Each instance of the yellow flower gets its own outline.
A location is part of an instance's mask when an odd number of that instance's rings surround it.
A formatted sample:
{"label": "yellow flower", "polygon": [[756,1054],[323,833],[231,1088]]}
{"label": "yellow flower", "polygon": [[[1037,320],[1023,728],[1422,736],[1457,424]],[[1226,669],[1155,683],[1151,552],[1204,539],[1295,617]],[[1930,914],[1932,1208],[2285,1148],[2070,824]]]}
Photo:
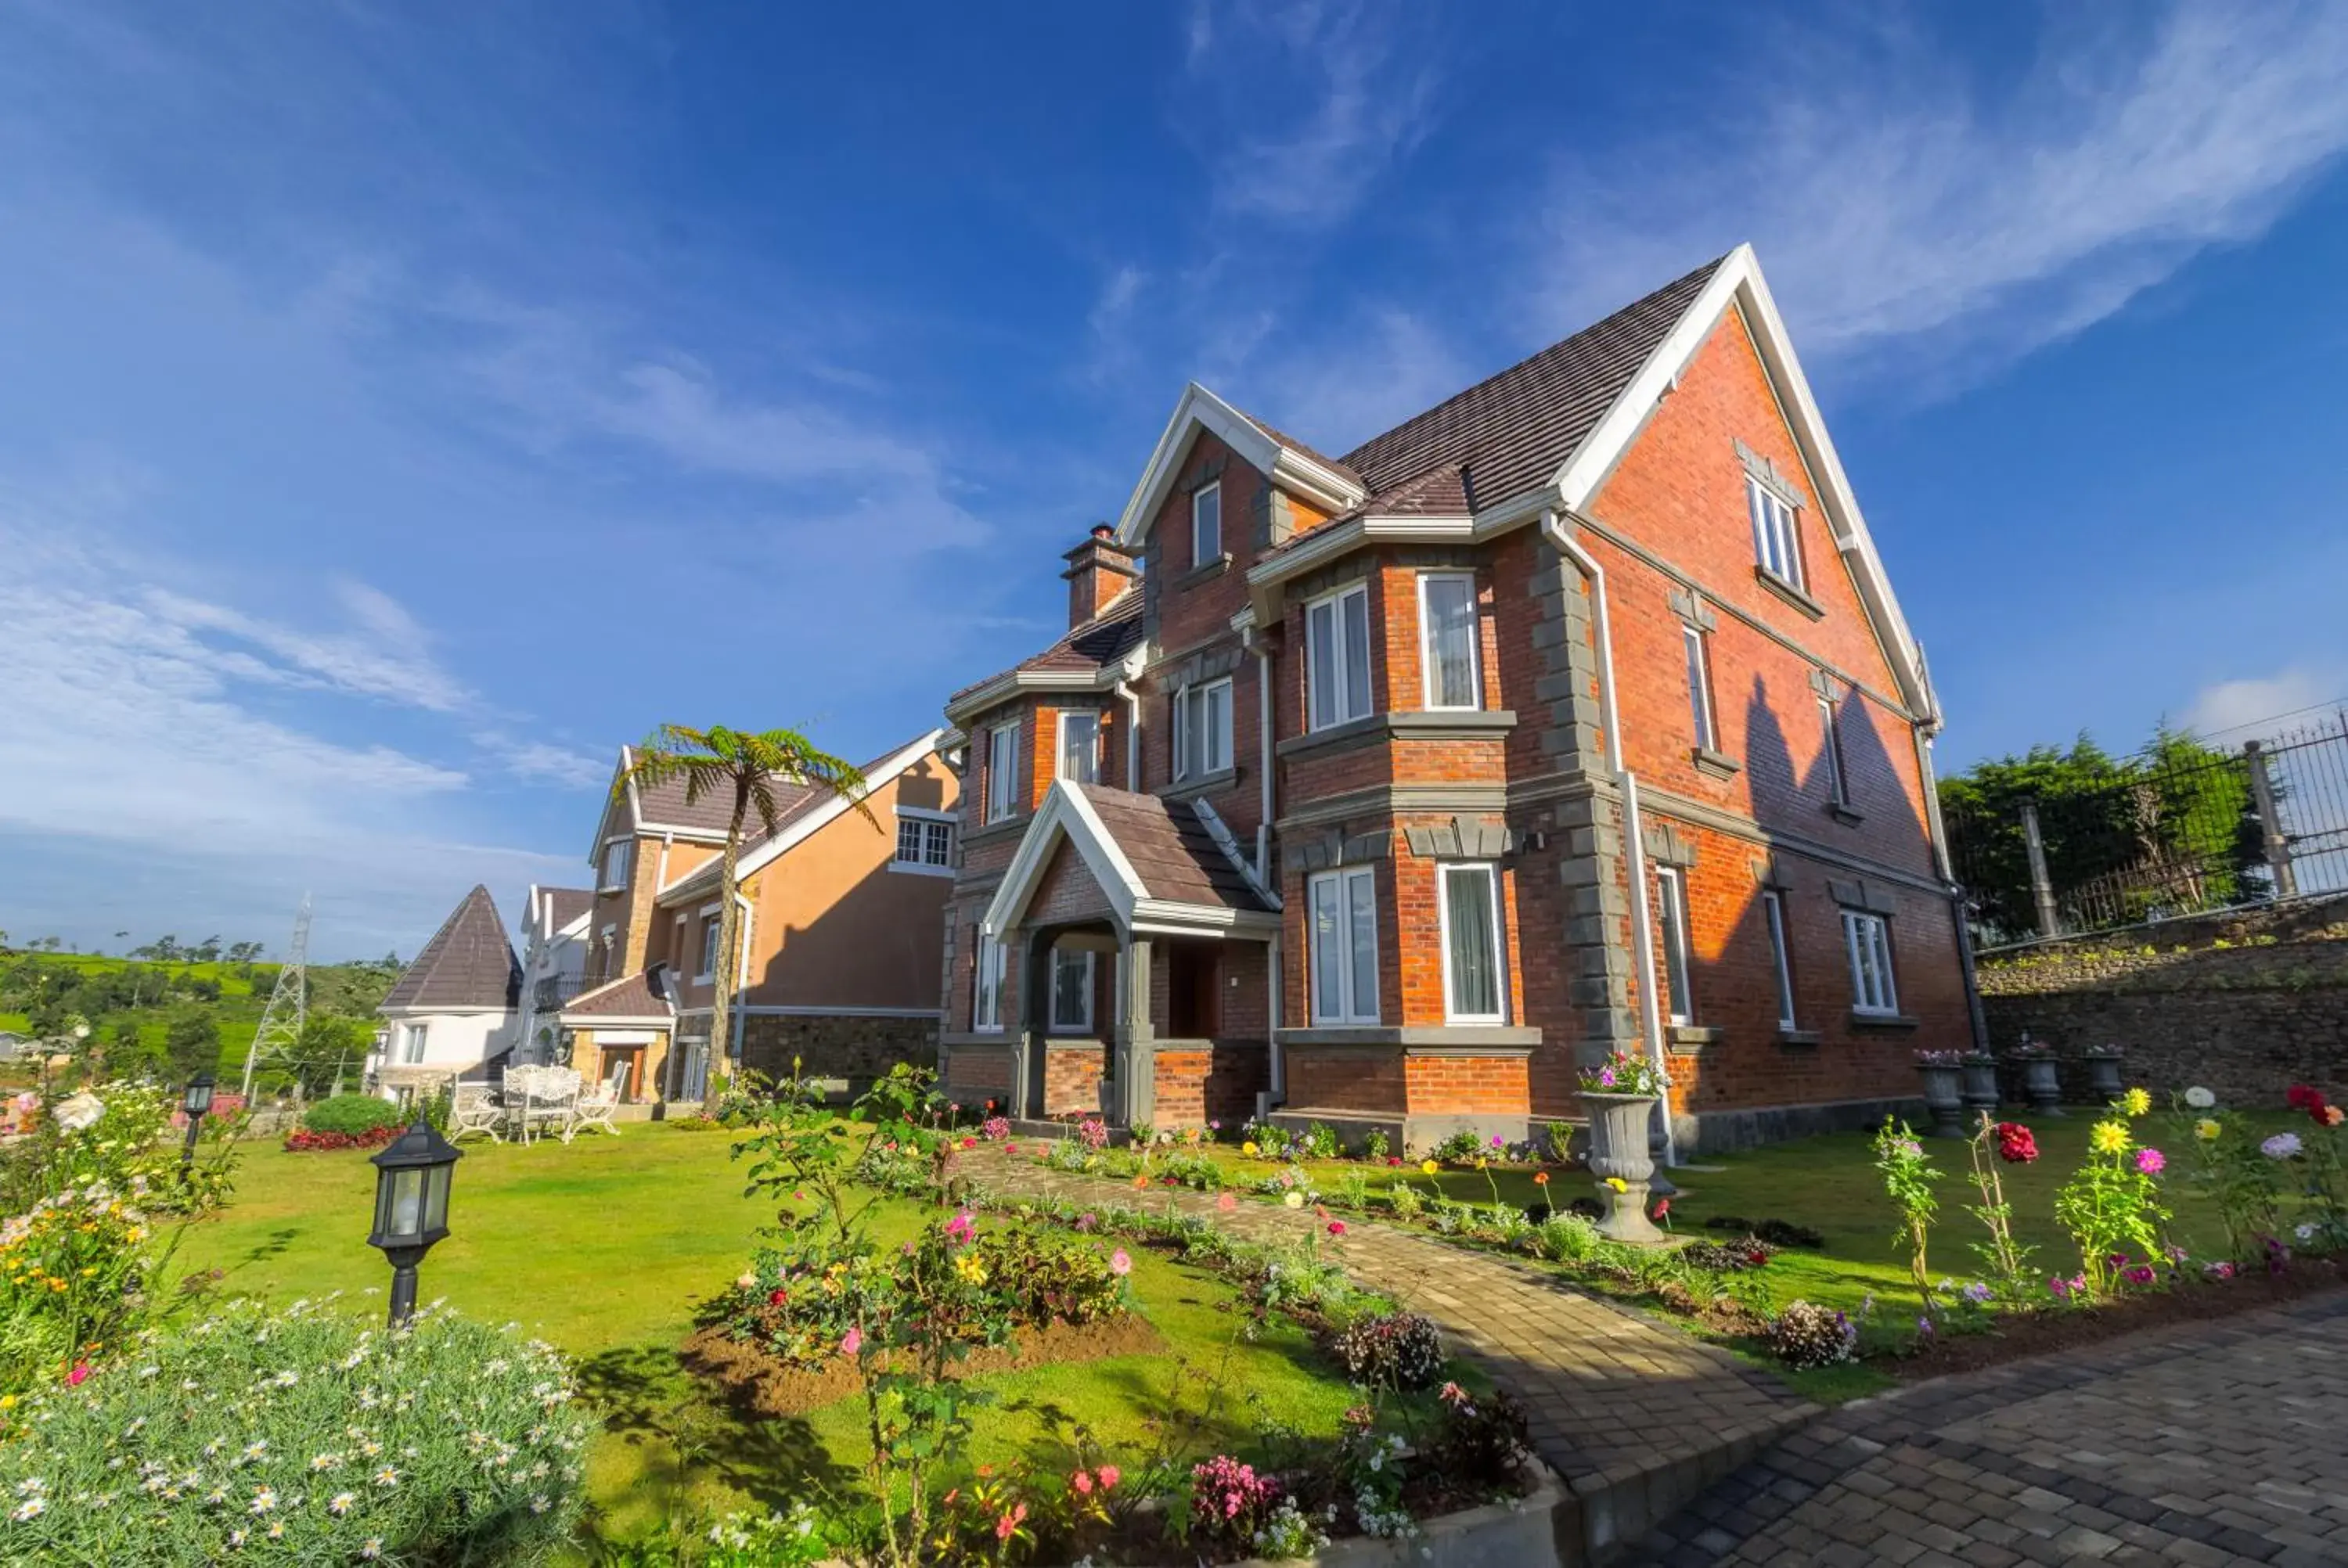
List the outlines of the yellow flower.
{"label": "yellow flower", "polygon": [[1421,1167],[1423,1173],[1432,1176],[1437,1173],[1439,1168],[1436,1160],[1430,1158],[1423,1161]]}
{"label": "yellow flower", "polygon": [[1613,1191],[1617,1193],[1622,1193],[1627,1192],[1628,1184],[1623,1178],[1611,1176],[1605,1179],[1605,1184]]}
{"label": "yellow flower", "polygon": [[2196,1122],[2194,1130],[2197,1137],[2203,1141],[2214,1141],[2219,1136],[2221,1130],[2220,1123],[2214,1119],[2203,1118]]}
{"label": "yellow flower", "polygon": [[1258,1153],[1258,1146],[1253,1141],[1249,1141],[1242,1143],[1242,1154],[1252,1157]]}
{"label": "yellow flower", "polygon": [[956,1269],[968,1282],[975,1286],[985,1284],[986,1276],[983,1265],[974,1253],[964,1252],[955,1259]]}
{"label": "yellow flower", "polygon": [[1479,1171],[1485,1171],[1488,1167],[1488,1160],[1480,1155],[1475,1162],[1475,1168]]}
{"label": "yellow flower", "polygon": [[2142,1116],[2147,1114],[2151,1108],[2151,1098],[2147,1091],[2140,1087],[2128,1089],[2123,1097],[2122,1106],[2129,1116]]}
{"label": "yellow flower", "polygon": [[2091,1132],[2091,1144],[2097,1153],[2124,1153],[2129,1146],[2130,1141],[2127,1126],[2123,1122],[2113,1120],[2096,1122]]}

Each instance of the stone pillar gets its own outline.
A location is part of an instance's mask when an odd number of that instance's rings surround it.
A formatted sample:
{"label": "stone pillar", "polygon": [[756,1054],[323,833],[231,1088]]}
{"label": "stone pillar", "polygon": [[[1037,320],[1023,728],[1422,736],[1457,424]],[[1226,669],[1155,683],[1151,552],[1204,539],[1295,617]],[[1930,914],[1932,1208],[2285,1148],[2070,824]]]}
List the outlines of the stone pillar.
{"label": "stone pillar", "polygon": [[1155,1120],[1155,1034],[1149,1013],[1151,940],[1128,932],[1120,937],[1115,992],[1115,1017],[1112,1029],[1112,1074],[1117,1083],[1121,1123],[1126,1126]]}
{"label": "stone pillar", "polygon": [[1005,971],[1018,976],[1018,1017],[1012,1031],[1010,1106],[1015,1118],[1040,1119],[1044,1116],[1045,1044],[1048,1029],[1049,941],[1039,940],[1034,927],[1021,927],[1010,941]]}

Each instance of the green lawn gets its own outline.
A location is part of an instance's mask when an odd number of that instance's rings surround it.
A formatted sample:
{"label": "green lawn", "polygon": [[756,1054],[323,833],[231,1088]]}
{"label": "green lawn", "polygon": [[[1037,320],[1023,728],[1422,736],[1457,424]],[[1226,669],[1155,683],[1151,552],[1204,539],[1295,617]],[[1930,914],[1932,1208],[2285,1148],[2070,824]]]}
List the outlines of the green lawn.
{"label": "green lawn", "polygon": [[[608,1429],[591,1462],[591,1488],[611,1534],[639,1532],[680,1497],[718,1507],[779,1504],[798,1494],[793,1477],[860,1456],[852,1405],[834,1406],[799,1420],[747,1419],[707,1399],[676,1365],[673,1350],[692,1330],[695,1307],[741,1271],[767,1211],[742,1196],[741,1166],[729,1162],[726,1135],[634,1123],[619,1136],[520,1148],[469,1141],[456,1176],[448,1236],[422,1268],[422,1292],[489,1322],[517,1321],[580,1358],[589,1392],[604,1407]],[[1008,1459],[1040,1442],[1039,1406],[1050,1401],[1112,1440],[1144,1442],[1140,1423],[1179,1389],[1195,1395],[1219,1369],[1233,1395],[1220,1424],[1231,1445],[1244,1448],[1260,1416],[1330,1435],[1351,1398],[1344,1381],[1295,1328],[1277,1328],[1251,1342],[1238,1340],[1233,1291],[1213,1277],[1136,1248],[1133,1282],[1141,1308],[1172,1349],[980,1378],[1000,1399],[971,1456],[974,1462]],[[173,1266],[183,1274],[220,1269],[216,1288],[282,1301],[345,1290],[359,1311],[380,1312],[389,1270],[365,1243],[372,1204],[373,1170],[355,1151],[294,1154],[256,1146],[242,1156],[237,1196],[222,1214],[194,1228]],[[906,1235],[921,1217],[911,1204],[892,1203],[881,1212],[884,1235]]]}

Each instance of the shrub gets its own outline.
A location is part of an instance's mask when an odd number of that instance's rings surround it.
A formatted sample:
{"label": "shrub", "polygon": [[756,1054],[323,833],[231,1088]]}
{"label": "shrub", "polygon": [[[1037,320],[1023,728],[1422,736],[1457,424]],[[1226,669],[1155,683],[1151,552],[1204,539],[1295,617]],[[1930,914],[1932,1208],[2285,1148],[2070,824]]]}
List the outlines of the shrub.
{"label": "shrub", "polygon": [[1354,1320],[1337,1337],[1336,1349],[1351,1380],[1365,1386],[1412,1390],[1431,1386],[1440,1376],[1445,1359],[1439,1334],[1432,1321],[1421,1314],[1400,1311],[1365,1315]]}
{"label": "shrub", "polygon": [[1551,1261],[1564,1263],[1578,1263],[1591,1256],[1601,1238],[1593,1222],[1579,1214],[1553,1212],[1534,1229],[1533,1246],[1540,1255]]}
{"label": "shrub", "polygon": [[1276,1480],[1228,1455],[1217,1455],[1193,1467],[1190,1499],[1190,1529],[1194,1535],[1230,1545],[1253,1547],[1258,1530],[1269,1522],[1282,1492]]}
{"label": "shrub", "polygon": [[1450,1163],[1470,1163],[1487,1155],[1487,1143],[1473,1131],[1463,1129],[1449,1135],[1437,1143],[1432,1152],[1432,1157],[1440,1162]]}
{"label": "shrub", "polygon": [[1531,1450],[1528,1419],[1522,1407],[1504,1390],[1496,1389],[1481,1396],[1471,1395],[1454,1382],[1445,1384],[1442,1393],[1443,1419],[1429,1453],[1441,1471],[1455,1483],[1475,1488],[1501,1487],[1514,1481]]}
{"label": "shrub", "polygon": [[1383,1163],[1388,1157],[1392,1150],[1389,1136],[1382,1130],[1373,1130],[1364,1140],[1364,1157],[1370,1161]]}
{"label": "shrub", "polygon": [[77,1387],[56,1387],[17,1410],[24,1425],[0,1450],[0,1491],[14,1505],[0,1525],[0,1557],[9,1561],[207,1564],[242,1549],[273,1562],[349,1562],[371,1555],[407,1563],[524,1561],[544,1553],[566,1536],[577,1513],[589,1420],[572,1406],[569,1368],[554,1350],[431,1310],[395,1334],[300,1303],[278,1315],[240,1302],[171,1337],[148,1337]]}
{"label": "shrub", "polygon": [[1303,1138],[1303,1153],[1305,1157],[1320,1160],[1331,1160],[1335,1158],[1340,1151],[1337,1135],[1332,1128],[1317,1121],[1310,1123]]}
{"label": "shrub", "polygon": [[396,1130],[406,1126],[407,1120],[399,1107],[376,1096],[362,1094],[343,1094],[322,1099],[309,1107],[302,1119],[304,1131],[355,1136],[387,1128]]}
{"label": "shrub", "polygon": [[1117,1261],[1126,1255],[1120,1248],[1113,1252],[1050,1228],[1012,1227],[979,1232],[973,1249],[1014,1317],[1028,1323],[1062,1322],[1082,1324],[1117,1316],[1130,1308],[1126,1281],[1130,1260],[1121,1271]]}
{"label": "shrub", "polygon": [[1768,1341],[1772,1352],[1789,1366],[1799,1368],[1818,1368],[1851,1360],[1858,1342],[1858,1329],[1842,1312],[1798,1300],[1787,1305],[1771,1326]]}

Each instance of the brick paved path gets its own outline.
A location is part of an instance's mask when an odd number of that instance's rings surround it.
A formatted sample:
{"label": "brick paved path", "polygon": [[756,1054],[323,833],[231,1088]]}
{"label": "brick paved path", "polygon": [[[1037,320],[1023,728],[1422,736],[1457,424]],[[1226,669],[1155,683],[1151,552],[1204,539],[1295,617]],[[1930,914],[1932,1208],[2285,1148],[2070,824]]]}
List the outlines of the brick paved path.
{"label": "brick paved path", "polygon": [[[1525,1403],[1537,1450],[1573,1490],[1585,1552],[1597,1556],[1636,1536],[1783,1435],[1821,1413],[1766,1375],[1679,1331],[1573,1291],[1552,1275],[1491,1255],[1426,1240],[1385,1225],[1347,1218],[1348,1235],[1334,1246],[1352,1276],[1435,1318],[1453,1342]],[[1081,1204],[1173,1210],[1210,1219],[1233,1234],[1262,1241],[1300,1241],[1319,1224],[1312,1214],[1250,1201],[1223,1214],[1210,1195],[1158,1186],[1145,1193],[1121,1183],[1055,1172],[1025,1158],[973,1160],[964,1169],[983,1187],[1004,1196],[1060,1196]]]}
{"label": "brick paved path", "polygon": [[2219,1323],[2151,1331],[2071,1355],[2009,1364],[1852,1404],[1780,1442],[1641,1542],[1639,1561],[1675,1568],[1722,1563],[1997,1568],[2016,1563],[2267,1563],[2278,1568],[2348,1564],[2348,1295],[2335,1293]]}

